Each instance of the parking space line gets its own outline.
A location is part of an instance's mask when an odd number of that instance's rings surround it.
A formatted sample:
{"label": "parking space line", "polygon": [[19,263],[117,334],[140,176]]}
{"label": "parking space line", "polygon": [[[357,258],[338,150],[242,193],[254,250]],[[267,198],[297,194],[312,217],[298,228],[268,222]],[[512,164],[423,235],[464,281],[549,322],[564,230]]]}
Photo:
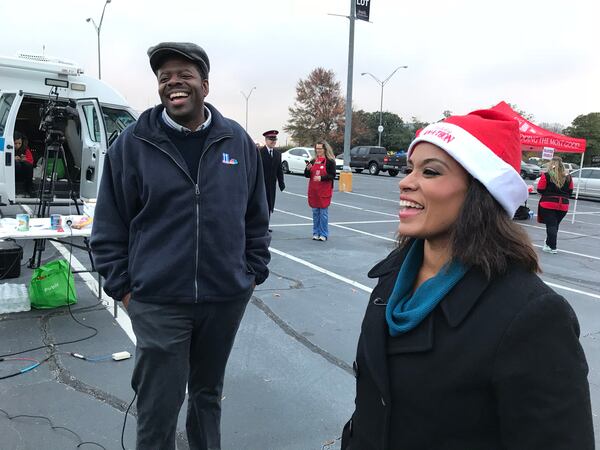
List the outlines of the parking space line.
{"label": "parking space line", "polygon": [[[270,251],[276,254],[286,258],[317,271],[337,280],[358,288],[370,294],[373,289],[369,287],[350,279],[324,268],[316,265],[303,259],[277,249],[270,247]],[[546,281],[542,279],[543,282],[549,286],[556,289],[563,290],[598,299],[600,299],[600,295],[576,289],[550,282]]]}
{"label": "parking space line", "polygon": [[[123,308],[121,304],[118,305],[119,311],[115,320],[121,327],[134,344],[136,343],[136,338],[129,317]],[[49,242],[60,252],[67,262],[71,262],[71,268],[79,271],[88,269],[65,247],[69,244],[63,244],[52,241]],[[99,288],[98,283],[90,272],[80,272],[78,274],[97,298]],[[102,302],[111,315],[114,307],[114,300],[104,294]]]}
{"label": "parking space line", "polygon": [[599,299],[600,299],[600,295],[595,294],[568,287],[560,285],[543,280],[545,284],[546,284],[551,287],[562,290],[564,290],[580,294],[594,298]]}
{"label": "parking space line", "polygon": [[[360,207],[354,206],[332,201],[331,204],[334,205],[340,206],[372,213],[389,216],[393,217],[397,217],[397,214],[393,214],[379,211],[365,209]],[[301,197],[304,198],[308,198],[308,195],[293,193],[294,192],[283,191],[284,195],[285,194]]]}
{"label": "parking space line", "polygon": [[[339,224],[333,223],[328,224],[333,227],[339,228],[351,231],[379,239],[393,242],[397,242],[395,239],[389,238],[360,230],[348,227]],[[302,218],[313,221],[311,217],[304,216],[294,213],[275,208],[274,210],[281,213],[290,215]]]}
{"label": "parking space line", "polygon": [[339,192],[339,194],[345,194],[358,196],[375,199],[385,201],[392,202],[396,204],[398,204],[399,203],[399,199],[394,200],[380,197],[363,194],[361,194],[353,192]]}
{"label": "parking space line", "polygon": [[[558,249],[558,252],[570,254],[587,258],[591,259],[600,260],[600,257],[596,257],[596,256],[579,253],[566,250]],[[538,244],[532,244],[534,247],[543,248],[543,246]]]}
{"label": "parking space line", "polygon": [[[332,226],[339,225],[344,225],[367,224],[391,223],[397,223],[400,221],[397,219],[395,220],[384,220],[362,221],[340,222],[332,222],[328,224]],[[283,224],[270,224],[270,228],[279,227],[284,227],[307,226],[312,226],[312,223],[306,222],[301,223]]]}
{"label": "parking space line", "polygon": [[360,289],[370,294],[372,292],[372,288],[338,274],[316,265],[305,260],[294,256],[290,254],[274,248],[270,246],[269,250],[276,254],[284,257],[319,272],[329,276],[335,279],[351,285]]}
{"label": "parking space line", "polygon": [[[596,236],[593,236],[575,232],[563,230],[561,230],[559,228],[558,232],[561,233],[574,235],[576,236],[583,237],[600,240],[600,237]],[[541,230],[546,231],[546,227],[539,226],[526,224],[522,223],[519,223],[521,226],[533,228]]]}

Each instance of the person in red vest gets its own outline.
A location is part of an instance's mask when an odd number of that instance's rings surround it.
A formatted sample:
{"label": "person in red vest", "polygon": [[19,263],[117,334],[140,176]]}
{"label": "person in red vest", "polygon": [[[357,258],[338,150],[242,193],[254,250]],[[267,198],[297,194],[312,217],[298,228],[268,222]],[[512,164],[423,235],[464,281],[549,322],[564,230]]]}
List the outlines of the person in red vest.
{"label": "person in red vest", "polygon": [[559,225],[568,212],[569,206],[569,198],[573,191],[573,181],[571,176],[566,173],[562,161],[561,157],[553,157],[548,166],[548,173],[542,173],[536,189],[542,196],[538,205],[538,222],[546,225],[547,238],[542,249],[546,253],[557,254],[557,236]]}
{"label": "person in red vest", "polygon": [[32,152],[28,147],[28,142],[27,137],[20,132],[16,131],[13,138],[15,151],[15,182],[22,182],[27,196],[32,194],[34,160]]}
{"label": "person in red vest", "polygon": [[335,169],[335,157],[331,148],[328,143],[322,141],[315,144],[314,148],[316,155],[306,166],[304,174],[309,179],[308,188],[308,202],[313,212],[313,240],[326,241],[329,235],[328,226],[328,208],[331,202],[334,181],[336,172]]}

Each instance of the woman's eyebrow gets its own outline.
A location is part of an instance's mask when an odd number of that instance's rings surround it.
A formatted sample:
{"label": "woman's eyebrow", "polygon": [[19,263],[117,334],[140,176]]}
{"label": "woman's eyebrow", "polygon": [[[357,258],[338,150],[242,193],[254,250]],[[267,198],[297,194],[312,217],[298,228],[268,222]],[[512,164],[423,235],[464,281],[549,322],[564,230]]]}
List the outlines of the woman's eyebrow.
{"label": "woman's eyebrow", "polygon": [[[448,164],[442,160],[437,158],[427,158],[420,162],[421,165],[424,165],[429,164],[433,162],[442,164],[444,167],[449,168]],[[412,164],[414,167],[414,162],[410,158],[408,162]]]}

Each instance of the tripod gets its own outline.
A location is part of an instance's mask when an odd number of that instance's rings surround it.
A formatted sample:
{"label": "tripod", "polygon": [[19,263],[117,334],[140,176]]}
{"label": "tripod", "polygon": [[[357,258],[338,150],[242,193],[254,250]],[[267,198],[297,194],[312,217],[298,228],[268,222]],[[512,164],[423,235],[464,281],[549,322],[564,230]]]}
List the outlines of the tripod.
{"label": "tripod", "polygon": [[[54,204],[55,185],[57,174],[57,166],[59,160],[63,163],[68,184],[70,200],[74,202],[78,216],[80,213],[79,204],[73,188],[73,183],[70,176],[66,156],[63,145],[65,138],[63,132],[58,130],[50,130],[47,134],[44,156],[44,162],[42,170],[42,180],[39,191],[39,199],[36,214],[38,218],[45,218],[50,216],[50,207]],[[46,239],[36,239],[34,245],[33,253],[28,263],[28,268],[38,268],[41,262],[41,254],[45,249],[46,243]]]}

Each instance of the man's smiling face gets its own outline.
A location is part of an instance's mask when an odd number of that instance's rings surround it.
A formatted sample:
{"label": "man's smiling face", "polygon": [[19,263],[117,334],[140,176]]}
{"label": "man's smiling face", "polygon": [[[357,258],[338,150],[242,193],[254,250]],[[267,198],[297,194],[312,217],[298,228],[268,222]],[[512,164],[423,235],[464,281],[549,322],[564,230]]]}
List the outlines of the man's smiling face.
{"label": "man's smiling face", "polygon": [[204,98],[208,95],[209,89],[208,80],[202,78],[198,66],[186,58],[174,56],[165,60],[157,71],[158,91],[161,101],[170,117],[178,123],[194,131],[204,121]]}

